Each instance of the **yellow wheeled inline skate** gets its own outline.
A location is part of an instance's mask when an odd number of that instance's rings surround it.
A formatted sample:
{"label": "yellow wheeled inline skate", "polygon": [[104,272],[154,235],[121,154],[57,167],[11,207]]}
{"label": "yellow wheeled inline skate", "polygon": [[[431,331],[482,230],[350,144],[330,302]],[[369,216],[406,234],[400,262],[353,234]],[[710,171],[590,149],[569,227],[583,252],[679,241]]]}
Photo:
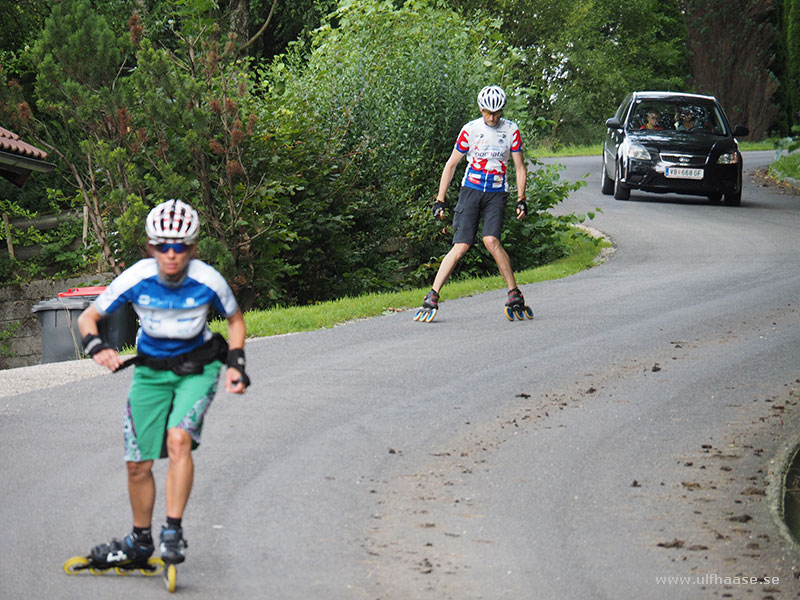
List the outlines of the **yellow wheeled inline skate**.
{"label": "yellow wheeled inline skate", "polygon": [[154,547],[151,539],[143,541],[134,532],[119,540],[115,538],[110,542],[98,545],[93,547],[87,556],[73,556],[64,563],[64,571],[68,574],[77,574],[86,570],[95,575],[105,574],[111,572],[121,575],[125,575],[138,571],[142,574],[148,576],[156,575],[162,572],[164,568],[164,562],[159,558],[153,558]]}
{"label": "yellow wheeled inline skate", "polygon": [[102,575],[110,573],[118,575],[127,575],[137,573],[149,577],[164,573],[165,588],[171,593],[175,591],[177,575],[175,564],[168,564],[161,558],[151,556],[154,550],[153,543],[142,543],[133,532],[121,540],[115,539],[108,543],[95,546],[87,556],[73,556],[65,561],[63,569],[66,574],[75,575],[87,571],[94,575]]}
{"label": "yellow wheeled inline skate", "polygon": [[151,557],[142,562],[130,562],[113,564],[103,563],[99,563],[92,560],[91,556],[74,556],[66,560],[63,566],[65,573],[72,575],[81,573],[83,571],[87,570],[94,575],[102,575],[111,572],[120,575],[126,575],[134,573],[137,571],[144,576],[152,576],[157,575],[163,572],[165,568],[164,562],[159,558]]}
{"label": "yellow wheeled inline skate", "polygon": [[161,531],[160,538],[160,547],[161,557],[164,563],[164,577],[166,589],[171,593],[175,591],[177,576],[177,564],[182,563],[185,559],[184,549],[189,545],[183,537],[182,528],[178,527],[164,526]]}

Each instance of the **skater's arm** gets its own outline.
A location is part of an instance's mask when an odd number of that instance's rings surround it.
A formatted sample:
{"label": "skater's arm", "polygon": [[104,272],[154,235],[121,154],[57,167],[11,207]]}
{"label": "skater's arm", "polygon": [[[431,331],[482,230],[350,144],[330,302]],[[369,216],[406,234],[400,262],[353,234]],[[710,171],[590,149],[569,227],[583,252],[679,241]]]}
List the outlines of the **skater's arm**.
{"label": "skater's arm", "polygon": [[[522,151],[512,153],[515,169],[517,191],[518,201],[524,201],[526,195],[527,173],[523,153]],[[521,220],[526,217],[526,213],[522,212],[517,212],[517,219]]]}
{"label": "skater's arm", "polygon": [[[229,352],[236,350],[243,350],[244,348],[246,333],[246,327],[244,318],[241,310],[238,310],[228,321],[228,340]],[[226,380],[226,391],[230,393],[243,393],[246,387],[244,383],[240,381],[242,374],[239,369],[229,366],[226,371],[225,382]]]}
{"label": "skater's arm", "polygon": [[[464,154],[458,150],[454,148],[447,162],[446,163],[441,176],[436,201],[439,202],[444,203],[447,190],[454,176],[459,161],[463,158]],[[444,213],[441,213],[439,218],[444,219],[445,217]]]}
{"label": "skater's arm", "polygon": [[[99,340],[99,329],[98,324],[102,317],[93,305],[89,305],[81,314],[78,318],[77,323],[82,338],[86,339],[87,336],[96,336]],[[111,371],[115,371],[121,366],[123,362],[114,348],[106,347],[94,352],[90,350],[89,352],[96,363],[106,367]]]}

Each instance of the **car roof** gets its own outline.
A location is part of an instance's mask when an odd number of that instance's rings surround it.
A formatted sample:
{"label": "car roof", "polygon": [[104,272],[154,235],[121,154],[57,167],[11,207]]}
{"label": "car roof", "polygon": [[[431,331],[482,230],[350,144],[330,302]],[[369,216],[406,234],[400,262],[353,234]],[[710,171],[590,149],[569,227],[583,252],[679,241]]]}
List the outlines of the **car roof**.
{"label": "car roof", "polygon": [[670,99],[701,100],[715,102],[716,98],[712,96],[681,92],[663,91],[637,91],[632,93],[635,99],[661,99],[665,100]]}

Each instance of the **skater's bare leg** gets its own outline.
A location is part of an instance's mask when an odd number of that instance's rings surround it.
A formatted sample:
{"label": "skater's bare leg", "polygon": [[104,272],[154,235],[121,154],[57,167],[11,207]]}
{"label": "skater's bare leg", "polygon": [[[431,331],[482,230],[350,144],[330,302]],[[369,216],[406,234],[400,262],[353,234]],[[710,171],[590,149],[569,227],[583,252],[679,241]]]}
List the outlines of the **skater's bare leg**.
{"label": "skater's bare leg", "polygon": [[153,509],[156,495],[155,483],[152,472],[153,460],[141,462],[127,462],[129,495],[133,516],[133,523],[135,527],[147,528],[151,527]]}
{"label": "skater's bare leg", "polygon": [[182,518],[187,503],[192,489],[194,469],[191,451],[192,441],[191,437],[185,430],[173,428],[167,431],[167,450],[169,461],[166,482],[166,511],[168,517]]}
{"label": "skater's bare leg", "polygon": [[469,249],[471,245],[464,243],[456,243],[444,258],[436,275],[432,288],[438,293],[447,281],[453,270]]}
{"label": "skater's bare leg", "polygon": [[482,238],[484,244],[494,259],[498,267],[500,273],[507,285],[510,291],[517,287],[514,274],[511,265],[509,257],[507,253],[502,246],[499,239],[493,236],[487,236]]}

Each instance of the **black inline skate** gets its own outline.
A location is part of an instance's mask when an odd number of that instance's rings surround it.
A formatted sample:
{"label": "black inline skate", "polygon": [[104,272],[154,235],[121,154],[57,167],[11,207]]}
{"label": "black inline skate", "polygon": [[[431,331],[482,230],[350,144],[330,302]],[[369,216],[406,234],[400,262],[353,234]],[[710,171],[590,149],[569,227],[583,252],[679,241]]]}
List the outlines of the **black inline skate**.
{"label": "black inline skate", "polygon": [[152,558],[154,547],[152,541],[142,541],[135,533],[131,533],[121,540],[113,539],[108,543],[101,544],[93,547],[88,556],[73,556],[64,563],[64,571],[68,574],[76,574],[87,569],[91,573],[97,575],[106,573],[110,571],[122,575],[138,570],[144,575],[153,575],[159,573],[163,570],[164,564],[160,558]]}
{"label": "black inline skate", "polygon": [[182,528],[163,526],[160,537],[160,547],[161,557],[164,562],[168,564],[176,564],[184,562],[185,558],[184,550],[188,547],[188,544],[183,538]]}
{"label": "black inline skate", "polygon": [[164,552],[164,534],[162,531],[162,558],[153,557],[154,547],[152,540],[143,541],[133,532],[121,540],[113,539],[108,543],[98,545],[93,548],[88,556],[75,556],[68,559],[63,566],[65,573],[72,575],[87,570],[92,574],[99,575],[112,572],[122,576],[137,571],[143,575],[148,576],[163,574],[166,588],[170,593],[175,592],[177,575],[175,562],[182,562],[185,558],[182,553],[182,549],[187,544],[178,536],[181,544],[180,559],[169,563],[163,555],[165,554],[172,559],[177,558],[173,550],[169,550],[173,542],[168,542],[168,551]]}
{"label": "black inline skate", "polygon": [[416,321],[429,323],[434,319],[438,311],[439,294],[435,291],[432,288],[427,294],[424,299],[422,306],[415,312],[413,320]]}
{"label": "black inline skate", "polygon": [[505,305],[505,315],[510,321],[514,321],[516,319],[521,320],[534,318],[533,312],[531,308],[525,304],[524,297],[518,287],[513,288],[515,289],[508,291],[508,299]]}
{"label": "black inline skate", "polygon": [[185,556],[184,551],[189,545],[183,537],[182,528],[178,527],[162,526],[160,537],[160,547],[161,559],[164,564],[164,570],[165,584],[169,592],[175,591],[177,574],[176,565],[185,561]]}

